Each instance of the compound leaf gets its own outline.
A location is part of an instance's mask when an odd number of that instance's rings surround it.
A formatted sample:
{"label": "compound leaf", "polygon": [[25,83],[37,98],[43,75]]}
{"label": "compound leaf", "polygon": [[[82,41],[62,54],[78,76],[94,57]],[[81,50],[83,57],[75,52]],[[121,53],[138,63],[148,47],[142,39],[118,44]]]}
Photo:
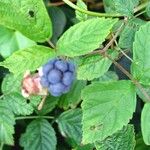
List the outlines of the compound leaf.
{"label": "compound leaf", "polygon": [[3,101],[5,101],[10,110],[16,114],[17,115],[27,115],[32,114],[34,110],[37,106],[41,100],[41,97],[39,96],[33,96],[29,98],[30,102],[28,104],[27,99],[25,99],[21,94],[21,86],[22,76],[15,76],[11,74],[8,74],[4,79],[2,83]]}
{"label": "compound leaf", "polygon": [[65,112],[61,114],[57,120],[58,124],[61,134],[65,137],[67,137],[74,140],[76,143],[77,144],[79,145],[81,143],[82,129],[81,125],[82,113],[81,109],[74,109],[66,111]]}
{"label": "compound leaf", "polygon": [[18,50],[19,50],[32,46],[37,44],[33,41],[22,35],[20,32],[9,29],[2,26],[0,26],[0,53],[4,58],[8,57],[14,52]]}
{"label": "compound leaf", "polygon": [[136,106],[136,97],[135,88],[130,81],[121,80],[123,81],[106,82],[102,83],[98,82],[97,83],[95,82],[84,89],[82,95],[83,100],[82,105],[83,116],[82,120],[83,128],[83,139],[82,139],[84,144],[91,143],[104,140],[106,137],[110,136],[114,133],[119,130],[125,125],[127,125],[130,119],[131,119]]}
{"label": "compound leaf", "polygon": [[92,51],[97,48],[99,48],[100,44],[105,41],[105,38],[109,35],[110,31],[113,26],[117,21],[117,19],[112,19],[98,18],[94,18],[83,22],[81,22],[75,25],[66,31],[57,42],[57,46],[58,54],[71,57],[83,55],[88,53]]}
{"label": "compound leaf", "polygon": [[21,136],[20,143],[21,146],[24,147],[24,150],[55,150],[56,148],[56,139],[55,132],[51,125],[47,120],[43,119],[39,119],[32,121],[27,127],[26,132]]}
{"label": "compound leaf", "polygon": [[[83,21],[87,20],[88,16],[87,14],[80,12],[77,10],[76,11],[76,17],[79,21]],[[87,7],[85,3],[81,0],[77,0],[77,6],[85,10],[87,10]]]}
{"label": "compound leaf", "polygon": [[0,24],[5,26],[19,31],[29,38],[35,41],[40,42],[46,41],[46,40],[52,36],[52,27],[50,19],[47,13],[46,9],[44,5],[43,0],[20,0],[22,1],[16,0],[1,0],[0,3]]}
{"label": "compound leaf", "polygon": [[106,12],[113,13],[111,12],[119,13],[126,16],[133,16],[134,12],[134,8],[139,4],[139,0],[104,0],[104,5]]}
{"label": "compound leaf", "polygon": [[1,101],[0,104],[0,143],[2,143],[10,145],[14,145],[13,134],[14,134],[14,130],[15,120],[14,115],[10,109],[9,108],[4,101]]}
{"label": "compound leaf", "polygon": [[23,77],[24,76],[15,76],[12,74],[7,74],[3,80],[1,88],[4,95],[5,95],[16,92],[21,92],[21,84]]}
{"label": "compound leaf", "polygon": [[0,62],[0,65],[5,67],[9,69],[10,71],[11,72],[15,74],[19,74],[23,73],[27,70],[34,71],[43,64],[47,62],[51,57],[55,57],[55,55],[52,49],[47,47],[41,46],[36,45],[29,48],[23,49],[25,50],[18,51],[14,53],[4,61],[2,62]]}
{"label": "compound leaf", "polygon": [[[77,78],[80,80],[91,80],[95,78],[101,77],[103,75],[107,72],[112,63],[113,62],[106,57],[99,55],[92,55],[90,56],[86,56],[80,59],[80,61],[77,71]],[[116,51],[110,50],[109,51],[109,56],[110,54],[112,58],[114,58],[119,54]]]}
{"label": "compound leaf", "polygon": [[148,22],[139,29],[140,30],[136,32],[135,39],[133,46],[133,58],[134,62],[132,64],[132,73],[135,79],[136,78],[141,83],[146,85],[150,85],[150,53],[149,49],[150,45],[150,27],[150,23]]}
{"label": "compound leaf", "polygon": [[150,145],[150,132],[149,128],[150,124],[150,103],[146,103],[144,106],[143,110],[142,111],[141,123],[141,127],[142,131],[143,139],[146,145]]}
{"label": "compound leaf", "polygon": [[139,30],[140,26],[144,25],[146,22],[138,18],[136,18],[129,20],[129,21],[121,33],[119,41],[119,47],[124,49],[128,49],[132,50],[133,48],[133,44],[135,36],[136,31]]}
{"label": "compound leaf", "polygon": [[96,142],[95,145],[97,150],[109,150],[107,149],[112,150],[134,150],[135,145],[136,141],[135,143],[135,138],[134,127],[132,125],[128,125],[124,127],[123,128],[123,129],[118,131],[111,136],[107,137],[106,139],[100,142]]}

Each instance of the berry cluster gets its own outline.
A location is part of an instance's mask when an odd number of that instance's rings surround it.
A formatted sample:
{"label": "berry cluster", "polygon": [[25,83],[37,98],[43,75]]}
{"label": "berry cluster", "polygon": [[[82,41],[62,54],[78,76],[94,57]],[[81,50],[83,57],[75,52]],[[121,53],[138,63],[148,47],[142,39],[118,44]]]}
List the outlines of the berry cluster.
{"label": "berry cluster", "polygon": [[64,93],[67,93],[69,91],[73,81],[75,77],[75,66],[72,62],[68,62],[64,60],[60,59],[52,59],[46,64],[42,67],[41,85],[45,88],[47,88],[51,95],[55,96],[59,96]]}

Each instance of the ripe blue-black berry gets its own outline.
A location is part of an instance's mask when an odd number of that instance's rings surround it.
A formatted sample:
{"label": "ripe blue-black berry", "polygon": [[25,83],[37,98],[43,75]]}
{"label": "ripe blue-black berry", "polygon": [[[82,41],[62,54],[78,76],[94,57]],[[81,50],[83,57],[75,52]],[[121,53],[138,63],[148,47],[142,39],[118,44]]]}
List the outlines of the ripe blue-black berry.
{"label": "ripe blue-black berry", "polygon": [[49,87],[49,83],[47,78],[44,76],[42,76],[41,78],[41,82],[40,80],[42,86],[45,88]]}
{"label": "ripe blue-black berry", "polygon": [[43,76],[41,78],[41,84],[44,88],[45,86],[51,94],[51,95],[55,96],[59,96],[65,93],[69,92],[70,89],[75,76],[75,66],[72,62],[59,59],[51,59],[47,64],[43,66],[42,71],[43,69]]}
{"label": "ripe blue-black berry", "polygon": [[55,83],[57,84],[52,84],[49,86],[49,90],[53,93],[62,93],[64,91],[65,87],[66,86],[61,83]]}
{"label": "ripe blue-black berry", "polygon": [[52,70],[54,67],[55,60],[51,60],[46,64],[44,65],[42,69],[44,74],[48,74],[50,70]]}
{"label": "ripe blue-black berry", "polygon": [[62,95],[62,93],[55,93],[51,91],[49,91],[51,95],[57,97]]}
{"label": "ripe blue-black berry", "polygon": [[48,80],[50,83],[55,84],[61,81],[62,75],[62,73],[58,70],[55,69],[51,70],[48,74]]}
{"label": "ripe blue-black berry", "polygon": [[74,77],[73,73],[72,73],[68,71],[69,72],[65,72],[62,79],[63,84],[67,86],[71,84],[73,80]]}
{"label": "ripe blue-black berry", "polygon": [[75,70],[75,65],[71,62],[68,63],[69,67],[69,71],[74,72]]}
{"label": "ripe blue-black berry", "polygon": [[55,62],[55,67],[59,70],[63,72],[67,71],[68,70],[68,66],[67,62],[66,62],[62,60],[59,60]]}

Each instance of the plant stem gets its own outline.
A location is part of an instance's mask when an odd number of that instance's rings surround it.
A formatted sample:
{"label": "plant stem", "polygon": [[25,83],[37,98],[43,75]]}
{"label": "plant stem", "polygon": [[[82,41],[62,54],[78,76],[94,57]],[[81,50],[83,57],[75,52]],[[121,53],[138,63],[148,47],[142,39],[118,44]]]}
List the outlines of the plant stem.
{"label": "plant stem", "polygon": [[124,28],[125,22],[123,22],[116,33],[110,41],[103,49],[103,50],[101,51],[106,52],[108,49],[114,42],[119,35],[122,30],[123,26]]}
{"label": "plant stem", "polygon": [[102,54],[106,52],[116,39],[119,35],[122,30],[122,29],[124,26],[126,19],[126,17],[124,21],[119,28],[116,33],[113,37],[107,44],[103,49],[97,50],[90,53],[88,54],[94,54],[101,53]]}
{"label": "plant stem", "polygon": [[3,150],[4,143],[2,142],[0,145],[0,150]]}
{"label": "plant stem", "polygon": [[150,101],[150,97],[147,93],[139,82],[133,78],[131,74],[118,63],[114,60],[107,54],[104,55],[111,60],[117,68],[121,71],[127,76],[128,76],[131,81],[136,85],[146,98],[146,99]]}
{"label": "plant stem", "polygon": [[95,53],[90,53],[92,54],[99,53],[99,54],[104,56],[111,60],[117,68],[121,71],[127,76],[128,76],[131,81],[135,84],[146,98],[146,99],[150,101],[150,97],[139,82],[133,78],[133,76],[123,67],[113,59],[107,54],[107,51],[111,45],[116,39],[120,32],[124,24],[125,23],[121,24],[121,25],[116,33],[116,35],[114,35],[110,42],[101,50],[102,49],[95,51],[94,52]]}
{"label": "plant stem", "polygon": [[72,8],[81,12],[92,16],[103,17],[121,17],[123,16],[117,13],[113,14],[114,13],[99,13],[86,10],[81,8],[74,4],[69,0],[62,0]]}
{"label": "plant stem", "polygon": [[[83,9],[74,4],[69,0],[63,0],[65,4],[66,3],[67,4],[72,8],[81,12],[92,16],[103,17],[122,17],[124,16],[118,13],[112,14],[114,13],[99,13],[86,10]],[[135,8],[134,10],[134,14],[135,13],[143,9],[148,5],[149,1],[148,1],[144,3],[143,3]]]}
{"label": "plant stem", "polygon": [[41,118],[48,119],[54,119],[54,117],[52,116],[22,116],[14,118],[17,120],[30,119],[37,119]]}
{"label": "plant stem", "polygon": [[146,2],[145,2],[138,6],[134,9],[134,13],[135,13],[143,9],[148,5],[149,1],[148,1]]}
{"label": "plant stem", "polygon": [[124,56],[129,60],[132,62],[133,62],[132,58],[129,57],[124,51],[119,48],[119,50],[123,55]]}
{"label": "plant stem", "polygon": [[[117,47],[118,47],[118,51],[120,51],[123,55],[124,56],[132,62],[134,61],[121,49],[118,45],[117,41],[116,40],[114,41]],[[114,37],[113,33],[112,36]]]}
{"label": "plant stem", "polygon": [[50,46],[51,47],[54,49],[56,48],[54,44],[49,40],[47,40],[47,42]]}
{"label": "plant stem", "polygon": [[41,110],[42,109],[44,104],[47,97],[47,95],[45,95],[42,99],[42,100],[39,105],[38,108],[38,110]]}
{"label": "plant stem", "polygon": [[147,99],[148,100],[150,101],[150,97],[139,82],[133,78],[133,76],[123,67],[113,59],[107,54],[107,51],[111,45],[116,39],[120,32],[124,24],[124,23],[122,24],[121,25],[118,30],[116,34],[117,35],[114,35],[111,41],[101,50],[99,50],[99,54],[104,56],[111,60],[117,68],[121,71],[127,76],[129,77],[129,78],[139,89]]}
{"label": "plant stem", "polygon": [[147,11],[145,10],[144,10],[139,13],[134,16],[137,17],[145,13]]}
{"label": "plant stem", "polygon": [[4,97],[4,95],[2,95],[1,94],[0,99]]}

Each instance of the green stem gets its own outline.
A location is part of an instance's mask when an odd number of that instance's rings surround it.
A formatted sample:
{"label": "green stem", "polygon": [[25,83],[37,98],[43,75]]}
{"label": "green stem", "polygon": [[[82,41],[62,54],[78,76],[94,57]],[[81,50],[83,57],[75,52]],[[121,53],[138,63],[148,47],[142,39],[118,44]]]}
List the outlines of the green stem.
{"label": "green stem", "polygon": [[4,95],[2,95],[1,94],[0,99],[4,97]]}
{"label": "green stem", "polygon": [[0,150],[3,150],[4,143],[2,142],[0,145]]}
{"label": "green stem", "polygon": [[135,15],[135,17],[137,17],[145,13],[146,11],[147,10],[143,10],[143,11]]}
{"label": "green stem", "polygon": [[104,17],[122,17],[122,15],[115,13],[116,14],[110,13],[99,13],[85,10],[72,3],[71,1],[67,0],[63,0],[64,2],[74,9],[86,14],[93,16]]}
{"label": "green stem", "polygon": [[54,117],[52,116],[22,116],[24,117],[21,116],[19,117],[14,118],[17,120],[30,119],[37,119],[41,118],[48,119],[54,119]]}
{"label": "green stem", "polygon": [[[72,8],[81,12],[92,16],[103,17],[123,17],[123,15],[116,13],[115,14],[111,13],[99,13],[86,10],[83,9],[79,7],[73,3],[69,0],[62,0]],[[147,6],[149,2],[144,2],[146,3],[143,3],[134,9],[134,13],[135,13],[143,9]]]}
{"label": "green stem", "polygon": [[56,49],[55,45],[48,39],[47,42],[50,46],[51,47],[54,49]]}
{"label": "green stem", "polygon": [[145,8],[149,3],[149,1],[148,1],[146,2],[145,2],[140,5],[134,9],[134,13],[135,13]]}

